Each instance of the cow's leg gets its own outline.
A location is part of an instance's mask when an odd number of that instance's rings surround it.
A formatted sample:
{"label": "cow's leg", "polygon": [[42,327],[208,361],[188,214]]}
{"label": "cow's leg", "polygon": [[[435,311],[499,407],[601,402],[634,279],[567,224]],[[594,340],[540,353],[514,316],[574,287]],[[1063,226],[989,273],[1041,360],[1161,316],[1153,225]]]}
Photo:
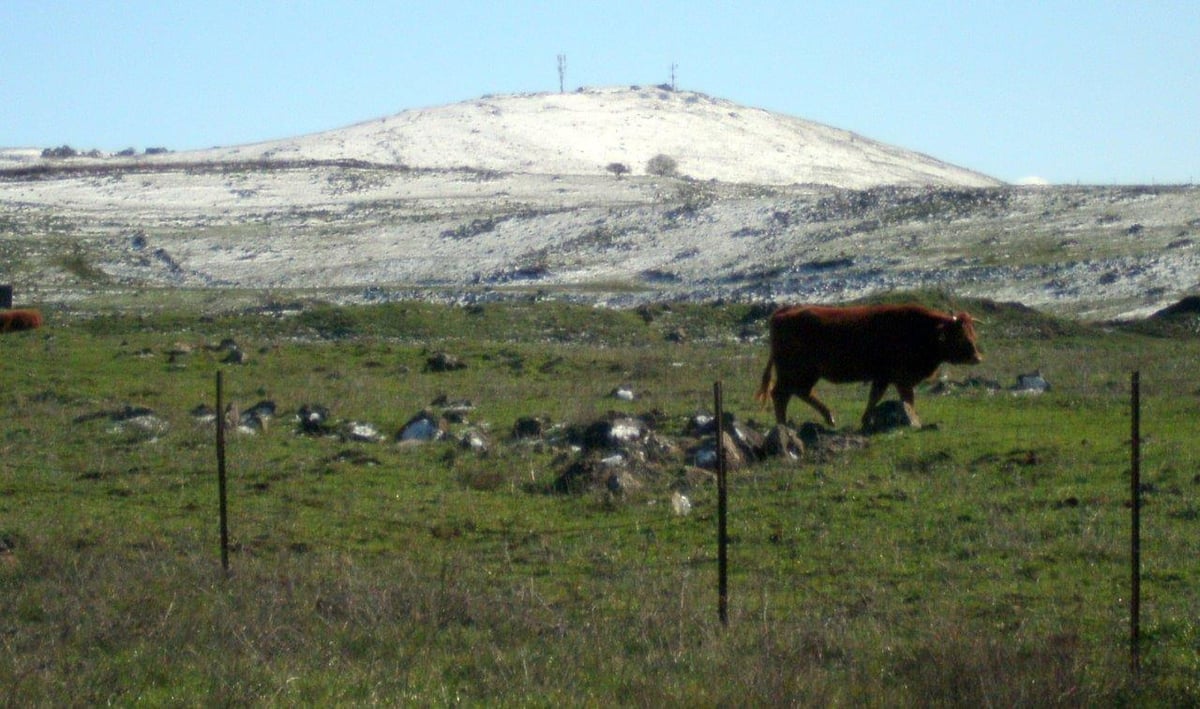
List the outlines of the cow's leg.
{"label": "cow's leg", "polygon": [[771,396],[773,403],[776,421],[777,424],[786,424],[786,412],[791,393],[789,389],[777,382],[775,386],[771,391]]}
{"label": "cow's leg", "polygon": [[883,396],[889,383],[885,380],[883,381],[873,381],[869,394],[868,402],[861,421],[862,427],[867,428],[868,421],[871,413]]}
{"label": "cow's leg", "polygon": [[834,418],[828,407],[818,398],[812,392],[812,385],[803,389],[796,395],[811,406],[822,415],[827,425],[831,428],[836,428],[836,423]]}
{"label": "cow's leg", "polygon": [[910,407],[915,413],[915,396],[914,387],[910,385],[905,385],[897,384],[896,387],[902,401]]}

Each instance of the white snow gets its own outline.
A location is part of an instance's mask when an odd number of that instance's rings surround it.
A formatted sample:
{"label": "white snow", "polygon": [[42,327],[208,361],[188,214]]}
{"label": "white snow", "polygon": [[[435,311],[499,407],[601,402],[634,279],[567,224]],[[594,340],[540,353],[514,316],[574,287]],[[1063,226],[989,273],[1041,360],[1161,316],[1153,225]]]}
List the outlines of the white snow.
{"label": "white snow", "polygon": [[[889,290],[932,287],[1089,317],[1131,316],[1151,311],[1200,286],[1200,190],[1184,187],[1008,187],[978,173],[822,125],[694,93],[647,87],[488,97],[447,106],[409,111],[337,130],[268,143],[150,156],[44,160],[37,148],[0,149],[0,280],[17,284],[27,301],[53,302],[86,297],[89,289],[222,288],[323,291],[337,301],[534,288],[610,304],[658,298],[732,298],[831,302]],[[681,178],[644,175],[646,161],[660,153],[676,159]],[[85,261],[102,276],[90,283],[63,267],[64,261]],[[629,165],[632,174],[617,180],[605,167],[614,161]]]}
{"label": "white snow", "polygon": [[440,107],[410,110],[340,129],[285,140],[153,157],[157,160],[361,160],[377,164],[441,169],[467,167],[506,172],[570,175],[605,175],[608,164],[621,163],[640,175],[651,158],[661,153],[677,160],[679,173],[698,179],[765,184],[819,184],[849,188],[864,188],[881,184],[937,184],[992,187],[1000,182],[984,175],[826,125],[737,104],[700,93],[641,87],[586,89],[575,92],[490,96]]}

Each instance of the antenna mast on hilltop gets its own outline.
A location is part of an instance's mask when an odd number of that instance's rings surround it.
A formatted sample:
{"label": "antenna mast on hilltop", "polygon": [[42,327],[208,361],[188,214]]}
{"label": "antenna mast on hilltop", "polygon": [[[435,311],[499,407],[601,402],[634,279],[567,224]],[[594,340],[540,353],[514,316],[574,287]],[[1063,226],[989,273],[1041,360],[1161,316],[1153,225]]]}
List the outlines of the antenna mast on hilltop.
{"label": "antenna mast on hilltop", "polygon": [[671,90],[674,91],[676,90],[676,76],[677,64],[673,62],[670,67],[670,82]]}
{"label": "antenna mast on hilltop", "polygon": [[560,93],[564,93],[564,81],[566,66],[566,55],[561,53],[557,55],[557,64],[560,89]]}

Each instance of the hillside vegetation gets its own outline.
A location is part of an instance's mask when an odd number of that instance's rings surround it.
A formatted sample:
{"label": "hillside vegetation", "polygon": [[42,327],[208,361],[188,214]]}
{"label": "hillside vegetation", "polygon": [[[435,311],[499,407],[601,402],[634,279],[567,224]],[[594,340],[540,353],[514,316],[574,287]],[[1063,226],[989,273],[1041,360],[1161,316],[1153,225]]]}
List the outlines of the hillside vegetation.
{"label": "hillside vegetation", "polygon": [[27,304],[57,304],[172,289],[306,291],[340,304],[420,299],[478,303],[536,290],[570,301],[626,306],[665,300],[762,302],[789,301],[837,302],[901,290],[939,288],[966,297],[1018,302],[1048,312],[1088,320],[1142,317],[1192,294],[1200,284],[1200,192],[1193,186],[1099,186],[1009,187],[980,174],[839,129],[699,94],[654,87],[627,87],[558,94],[491,96],[441,107],[415,109],[336,130],[253,145],[140,155],[41,157],[37,151],[0,150],[0,280],[13,283]]}
{"label": "hillside vegetation", "polygon": [[[346,307],[245,295],[246,307],[222,311],[188,293],[165,294],[155,309],[129,314],[105,305],[56,314],[44,330],[0,337],[0,399],[9,415],[0,435],[0,626],[7,660],[0,664],[0,691],[8,704],[284,703],[955,704],[1189,704],[1200,700],[1196,502],[1200,453],[1191,434],[1198,404],[1193,365],[1200,353],[1193,315],[1184,314],[1152,332],[1093,327],[994,302],[954,299],[981,318],[982,366],[949,369],[916,395],[925,428],[872,436],[859,445],[750,464],[730,475],[730,623],[722,627],[716,612],[715,492],[711,476],[684,450],[649,468],[627,461],[628,482],[558,490],[554,482],[586,455],[561,434],[617,413],[649,422],[662,439],[687,440],[691,418],[712,410],[712,382],[722,380],[729,412],[760,431],[769,417],[750,400],[765,357],[762,306],[669,303],[614,310],[527,299],[467,306],[402,303]],[[1128,674],[1129,371],[1141,370],[1144,408],[1143,671],[1139,683]],[[277,407],[267,426],[229,434],[231,573],[223,575],[219,558],[213,421],[202,417],[220,369],[227,399],[245,412],[266,399]],[[394,438],[415,413],[460,401],[466,413],[443,441],[400,443]],[[866,388],[824,384],[819,391],[844,420],[856,420]],[[1036,370],[1053,386],[1043,394],[1013,392],[1016,374]],[[336,425],[307,434],[294,415],[323,407]],[[542,421],[543,434],[516,439],[515,426],[526,417]],[[355,440],[344,422],[372,425],[383,440]],[[428,364],[439,352],[466,365],[442,372]],[[484,434],[487,451],[462,446],[468,428]],[[937,293],[905,295],[943,308],[949,301]],[[796,425],[816,417],[794,402]]]}

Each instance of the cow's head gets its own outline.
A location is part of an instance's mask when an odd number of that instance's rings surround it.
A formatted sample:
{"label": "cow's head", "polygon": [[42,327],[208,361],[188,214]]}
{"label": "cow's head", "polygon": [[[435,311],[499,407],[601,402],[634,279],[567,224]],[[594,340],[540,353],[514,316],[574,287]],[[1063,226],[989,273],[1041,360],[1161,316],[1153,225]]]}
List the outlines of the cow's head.
{"label": "cow's head", "polygon": [[956,364],[979,364],[983,358],[977,347],[973,318],[967,313],[963,312],[952,314],[949,320],[943,321],[939,329],[939,343],[942,355],[945,361]]}

